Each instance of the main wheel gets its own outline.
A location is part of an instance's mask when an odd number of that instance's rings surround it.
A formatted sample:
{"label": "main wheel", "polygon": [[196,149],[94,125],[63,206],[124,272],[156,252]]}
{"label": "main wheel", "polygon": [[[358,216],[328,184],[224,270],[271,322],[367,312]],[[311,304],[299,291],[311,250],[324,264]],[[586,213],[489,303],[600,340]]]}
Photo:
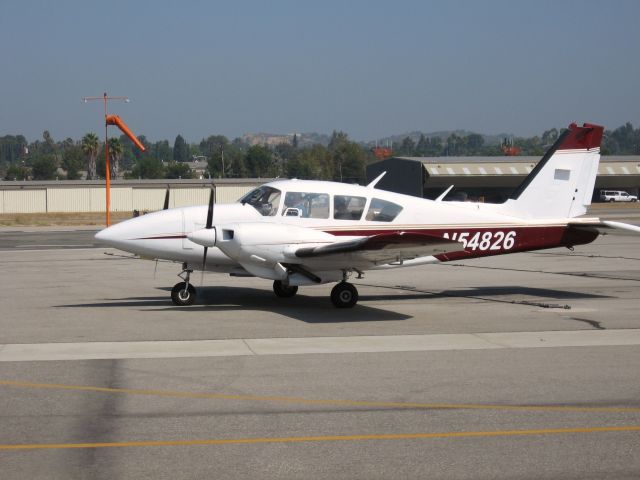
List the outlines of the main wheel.
{"label": "main wheel", "polygon": [[334,286],[331,292],[331,300],[335,307],[340,308],[351,308],[358,302],[358,292],[355,286],[349,283],[343,281]]}
{"label": "main wheel", "polygon": [[186,283],[184,282],[177,283],[172,289],[171,294],[172,301],[175,305],[184,306],[191,305],[195,302],[196,296],[196,290],[191,283],[185,290]]}
{"label": "main wheel", "polygon": [[273,288],[275,295],[282,298],[286,298],[295,296],[298,290],[298,286],[293,286],[285,285],[279,280],[275,280],[273,284]]}

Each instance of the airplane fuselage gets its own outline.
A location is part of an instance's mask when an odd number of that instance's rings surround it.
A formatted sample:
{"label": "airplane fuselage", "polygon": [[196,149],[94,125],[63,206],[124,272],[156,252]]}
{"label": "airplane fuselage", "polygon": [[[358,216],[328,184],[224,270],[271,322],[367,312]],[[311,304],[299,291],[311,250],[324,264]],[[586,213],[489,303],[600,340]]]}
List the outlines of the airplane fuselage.
{"label": "airplane fuselage", "polygon": [[[394,232],[427,234],[460,242],[464,247],[459,250],[408,261],[395,265],[377,265],[372,268],[405,266],[519,252],[563,246],[569,247],[593,241],[598,235],[597,231],[568,229],[569,218],[524,220],[502,213],[502,205],[464,202],[438,202],[360,186],[318,181],[289,180],[269,183],[268,187],[280,192],[278,202],[267,215],[248,203],[217,204],[213,214],[213,224],[219,226],[249,223],[302,228],[346,238],[354,238]],[[198,270],[203,256],[203,247],[191,241],[186,235],[204,227],[207,214],[207,206],[194,206],[161,211],[126,221],[107,230],[99,238],[117,248],[148,258],[157,258],[186,263]],[[323,198],[316,211],[306,216],[291,215],[283,201],[288,194],[318,194]],[[215,246],[207,253],[206,270],[229,272],[242,266]],[[334,207],[336,196],[347,197],[362,204],[354,206],[350,215],[358,218],[339,217]],[[383,222],[375,207],[375,203],[388,202],[401,208],[393,219],[385,218]],[[310,243],[322,243],[322,239],[305,239],[286,241],[288,247]],[[274,243],[267,228],[259,240],[265,244]],[[321,268],[328,268],[326,262],[321,259],[311,263]]]}

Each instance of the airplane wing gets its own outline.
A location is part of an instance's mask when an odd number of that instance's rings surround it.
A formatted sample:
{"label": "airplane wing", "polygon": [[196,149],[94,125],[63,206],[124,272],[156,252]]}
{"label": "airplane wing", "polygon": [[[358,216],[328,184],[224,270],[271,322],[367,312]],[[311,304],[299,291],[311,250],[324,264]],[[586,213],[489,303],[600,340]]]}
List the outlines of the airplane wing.
{"label": "airplane wing", "polygon": [[377,265],[408,260],[421,257],[463,250],[465,246],[459,242],[431,235],[401,232],[394,232],[374,235],[348,241],[336,242],[331,244],[313,247],[302,247],[295,251],[295,256],[302,259],[336,257],[350,253],[353,260],[360,259]]}

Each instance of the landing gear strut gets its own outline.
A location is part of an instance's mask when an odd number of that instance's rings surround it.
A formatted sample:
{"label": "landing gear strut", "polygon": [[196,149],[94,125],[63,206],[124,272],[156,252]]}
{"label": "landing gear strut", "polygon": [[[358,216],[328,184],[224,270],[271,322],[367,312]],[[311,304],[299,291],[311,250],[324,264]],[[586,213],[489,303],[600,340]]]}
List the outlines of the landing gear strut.
{"label": "landing gear strut", "polygon": [[171,295],[172,302],[176,305],[181,306],[185,306],[192,305],[196,299],[196,290],[190,282],[190,275],[193,271],[192,269],[188,269],[187,265],[183,263],[183,270],[178,276],[184,280],[184,282],[179,282],[172,288]]}
{"label": "landing gear strut", "polygon": [[273,289],[276,296],[283,298],[287,298],[295,296],[298,290],[298,286],[292,286],[283,284],[281,280],[275,280],[273,284]]}

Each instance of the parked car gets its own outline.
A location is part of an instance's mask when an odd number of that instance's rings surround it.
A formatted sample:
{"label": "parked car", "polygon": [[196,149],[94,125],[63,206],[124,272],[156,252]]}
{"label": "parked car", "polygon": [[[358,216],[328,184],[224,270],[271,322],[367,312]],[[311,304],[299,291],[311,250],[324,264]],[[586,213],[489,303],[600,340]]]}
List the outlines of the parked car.
{"label": "parked car", "polygon": [[603,190],[600,193],[600,200],[606,202],[638,202],[638,197],[634,195],[631,195],[625,191]]}

